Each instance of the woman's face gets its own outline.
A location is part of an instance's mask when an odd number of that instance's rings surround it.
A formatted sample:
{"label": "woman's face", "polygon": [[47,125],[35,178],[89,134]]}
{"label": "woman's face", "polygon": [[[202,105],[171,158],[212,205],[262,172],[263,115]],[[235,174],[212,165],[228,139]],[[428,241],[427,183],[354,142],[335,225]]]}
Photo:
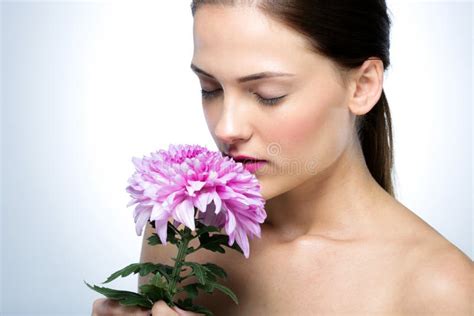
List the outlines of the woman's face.
{"label": "woman's face", "polygon": [[[334,67],[330,60],[310,51],[303,37],[280,23],[270,19],[255,8],[208,5],[204,5],[197,10],[194,19],[194,52],[192,64],[211,76],[204,75],[194,68],[203,90],[213,92],[202,100],[204,114],[210,132],[219,149],[234,156],[244,155],[266,160],[266,164],[255,173],[260,183],[263,196],[266,200],[291,190],[311,178],[324,176],[322,172],[333,164],[352,140],[354,117],[346,104],[347,91],[342,85]],[[279,72],[285,75],[238,82],[239,78],[263,72]],[[274,104],[261,99],[281,98]]]}

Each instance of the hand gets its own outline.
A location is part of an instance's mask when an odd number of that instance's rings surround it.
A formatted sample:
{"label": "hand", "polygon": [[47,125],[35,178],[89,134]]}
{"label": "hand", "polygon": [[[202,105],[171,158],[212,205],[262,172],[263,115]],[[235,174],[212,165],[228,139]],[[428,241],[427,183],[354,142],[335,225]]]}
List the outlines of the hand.
{"label": "hand", "polygon": [[155,303],[152,308],[152,312],[151,316],[201,316],[205,314],[199,314],[192,312],[183,310],[176,306],[172,308],[169,307],[163,300],[155,302]]}
{"label": "hand", "polygon": [[124,306],[114,300],[103,298],[101,298],[94,301],[93,305],[92,316],[106,316],[113,315],[117,316],[119,315],[124,316],[128,315],[129,316],[177,316],[201,316],[204,314],[198,314],[193,312],[185,311],[176,306],[172,308],[170,307],[162,300],[155,302],[151,310],[139,307],[130,307]]}
{"label": "hand", "polygon": [[92,312],[91,316],[109,316],[113,315],[118,316],[118,315],[123,316],[127,315],[132,316],[150,316],[150,310],[142,307],[135,307],[125,306],[121,305],[118,301],[106,298],[99,298],[94,301],[93,304]]}

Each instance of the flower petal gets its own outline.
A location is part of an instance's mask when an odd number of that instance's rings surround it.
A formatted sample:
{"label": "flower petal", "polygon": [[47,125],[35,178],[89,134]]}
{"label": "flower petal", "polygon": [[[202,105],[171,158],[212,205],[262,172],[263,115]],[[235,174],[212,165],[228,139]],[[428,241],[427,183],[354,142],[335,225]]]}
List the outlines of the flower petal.
{"label": "flower petal", "polygon": [[238,163],[222,156],[222,153],[212,152],[203,147],[196,145],[170,145],[168,150],[161,150],[151,154],[152,157],[132,158],[137,171],[129,178],[127,190],[132,199],[126,206],[131,206],[137,204],[133,213],[136,225],[137,234],[142,234],[143,228],[147,220],[153,220],[155,224],[155,229],[163,244],[166,244],[168,221],[172,218],[175,226],[182,224],[195,231],[195,215],[199,216],[197,220],[226,230],[229,237],[230,246],[236,241],[245,252],[247,258],[249,253],[248,247],[249,239],[261,234],[259,223],[263,222],[266,217],[264,207],[265,201],[260,193],[260,186],[256,177],[244,169],[242,163]]}
{"label": "flower petal", "polygon": [[227,234],[233,233],[236,227],[236,220],[234,214],[231,212],[227,212],[227,216],[226,227],[225,226]]}
{"label": "flower petal", "polygon": [[208,205],[211,194],[212,193],[203,193],[198,195],[194,202],[194,205],[202,212],[206,212],[207,206]]}
{"label": "flower petal", "polygon": [[193,231],[195,230],[194,209],[194,207],[191,201],[187,199],[186,199],[179,203],[174,210],[175,218],[182,223],[183,223]]}
{"label": "flower petal", "polygon": [[161,220],[159,221],[155,221],[155,229],[156,233],[159,237],[163,245],[166,245],[167,243],[167,228],[168,220]]}
{"label": "flower petal", "polygon": [[138,200],[134,198],[130,200],[126,206],[128,207],[133,205],[139,202],[138,201]]}
{"label": "flower petal", "polygon": [[218,214],[221,210],[222,206],[222,202],[221,199],[217,193],[215,193],[214,196],[215,209],[215,213]]}
{"label": "flower petal", "polygon": [[192,188],[194,192],[195,191],[198,191],[202,189],[202,187],[207,183],[203,181],[188,181],[188,182]]}
{"label": "flower petal", "polygon": [[159,204],[157,203],[153,205],[153,208],[150,217],[150,221],[155,220],[159,220],[157,221],[168,219],[169,217],[169,216],[168,212],[164,209],[162,204]]}
{"label": "flower petal", "polygon": [[240,247],[243,251],[246,258],[249,258],[249,244],[247,236],[243,230],[239,228],[237,228],[236,231],[237,232],[236,237],[236,242],[238,243]]}
{"label": "flower petal", "polygon": [[140,212],[138,214],[135,220],[136,226],[135,225],[137,235],[140,236],[141,236],[143,229],[143,228],[150,216],[151,210],[152,209],[146,209],[148,210],[143,210]]}

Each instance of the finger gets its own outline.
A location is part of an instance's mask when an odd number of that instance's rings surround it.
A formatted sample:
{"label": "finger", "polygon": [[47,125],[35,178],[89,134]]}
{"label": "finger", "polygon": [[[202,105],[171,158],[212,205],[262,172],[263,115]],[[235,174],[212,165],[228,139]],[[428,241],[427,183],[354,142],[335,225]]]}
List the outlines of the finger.
{"label": "finger", "polygon": [[109,314],[117,307],[118,302],[105,298],[99,298],[94,301],[93,304],[92,316],[99,316]]}
{"label": "finger", "polygon": [[177,306],[174,306],[173,308],[177,313],[180,316],[201,316],[204,314],[198,314],[193,312],[187,311],[186,311],[182,309]]}
{"label": "finger", "polygon": [[162,300],[155,302],[152,308],[152,316],[179,316],[179,314],[168,306],[166,302]]}
{"label": "finger", "polygon": [[92,316],[118,315],[149,316],[151,310],[140,307],[132,306],[127,306],[121,305],[118,301],[106,298],[99,298],[94,301],[93,306]]}

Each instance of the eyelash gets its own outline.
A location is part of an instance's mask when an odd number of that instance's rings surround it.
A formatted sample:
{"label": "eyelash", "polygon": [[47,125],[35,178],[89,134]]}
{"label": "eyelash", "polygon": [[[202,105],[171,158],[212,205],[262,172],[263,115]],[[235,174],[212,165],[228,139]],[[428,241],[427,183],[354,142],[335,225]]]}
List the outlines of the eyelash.
{"label": "eyelash", "polygon": [[[281,99],[285,97],[286,96],[283,96],[275,98],[268,99],[260,97],[259,95],[255,94],[256,97],[259,103],[270,106],[274,105],[280,101]],[[217,89],[213,91],[207,91],[203,89],[201,89],[201,93],[203,98],[205,99],[209,99],[214,97],[218,92],[219,91],[223,89]]]}

